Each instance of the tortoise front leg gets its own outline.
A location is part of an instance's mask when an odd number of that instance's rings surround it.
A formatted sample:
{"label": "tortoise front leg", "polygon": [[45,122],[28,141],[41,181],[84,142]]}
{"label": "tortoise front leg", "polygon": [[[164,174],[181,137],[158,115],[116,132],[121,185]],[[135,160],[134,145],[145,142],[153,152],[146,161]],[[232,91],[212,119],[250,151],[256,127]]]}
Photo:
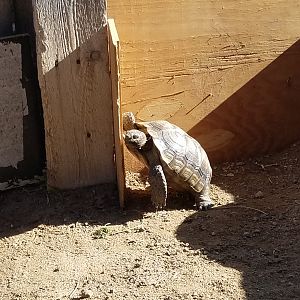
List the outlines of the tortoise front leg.
{"label": "tortoise front leg", "polygon": [[197,210],[207,210],[213,207],[215,203],[214,202],[210,197],[209,194],[210,187],[207,184],[200,193],[195,194],[195,202]]}
{"label": "tortoise front leg", "polygon": [[161,165],[154,165],[150,167],[149,172],[149,181],[151,189],[151,201],[157,210],[165,207],[166,206],[167,192],[167,183],[166,178],[164,174],[163,169]]}

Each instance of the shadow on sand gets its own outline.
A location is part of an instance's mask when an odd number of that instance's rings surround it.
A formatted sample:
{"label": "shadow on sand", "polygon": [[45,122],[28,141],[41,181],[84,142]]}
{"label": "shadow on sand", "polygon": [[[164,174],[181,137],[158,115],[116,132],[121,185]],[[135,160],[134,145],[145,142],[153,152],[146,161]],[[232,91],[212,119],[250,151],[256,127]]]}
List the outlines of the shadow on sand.
{"label": "shadow on sand", "polygon": [[107,184],[76,190],[59,192],[54,191],[48,192],[45,186],[34,186],[7,191],[0,194],[0,238],[17,235],[30,230],[41,224],[52,225],[72,224],[78,222],[83,223],[103,225],[107,223],[116,224],[123,224],[130,220],[142,218],[143,212],[136,209],[125,211],[120,210],[119,204],[117,198],[116,186]]}
{"label": "shadow on sand", "polygon": [[[263,163],[268,166],[263,169],[260,165],[250,161],[242,165],[234,164],[229,169],[219,168],[215,171],[213,182],[217,187],[234,196],[235,202],[223,206],[219,206],[207,212],[197,212],[185,220],[177,229],[177,239],[189,244],[192,249],[199,250],[211,260],[240,271],[243,279],[242,283],[248,300],[267,299],[300,299],[300,288],[299,284],[300,272],[300,204],[300,195],[299,180],[300,168],[299,163],[300,159],[299,146],[294,152],[281,156],[276,155],[269,158]],[[230,173],[230,178],[225,174]]]}

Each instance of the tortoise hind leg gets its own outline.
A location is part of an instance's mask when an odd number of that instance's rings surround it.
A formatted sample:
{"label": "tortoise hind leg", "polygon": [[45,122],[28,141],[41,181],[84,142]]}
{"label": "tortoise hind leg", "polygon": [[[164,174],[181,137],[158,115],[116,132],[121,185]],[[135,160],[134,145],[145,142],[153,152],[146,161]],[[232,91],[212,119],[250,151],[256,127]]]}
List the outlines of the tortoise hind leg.
{"label": "tortoise hind leg", "polygon": [[150,168],[149,173],[149,181],[151,189],[151,200],[156,209],[162,208],[166,206],[167,190],[167,183],[166,178],[164,174],[163,169],[161,165],[155,165]]}
{"label": "tortoise hind leg", "polygon": [[209,194],[210,189],[209,185],[206,185],[200,193],[195,194],[195,201],[197,210],[207,210],[213,207],[215,203],[213,201],[210,197]]}

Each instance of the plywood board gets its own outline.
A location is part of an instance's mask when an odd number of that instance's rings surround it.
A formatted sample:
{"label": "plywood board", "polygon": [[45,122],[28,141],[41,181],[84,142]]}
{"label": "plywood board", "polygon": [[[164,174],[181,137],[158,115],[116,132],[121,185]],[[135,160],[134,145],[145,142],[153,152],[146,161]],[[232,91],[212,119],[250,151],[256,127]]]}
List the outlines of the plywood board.
{"label": "plywood board", "polygon": [[41,107],[38,96],[38,84],[32,61],[32,53],[30,47],[30,39],[28,35],[22,34],[4,38],[0,38],[0,140],[0,189],[18,185],[21,179],[24,185],[30,179],[38,175],[42,175],[44,166],[44,145],[42,132],[43,130],[41,119],[42,115]]}
{"label": "plywood board", "polygon": [[28,114],[28,108],[25,90],[23,89],[21,80],[22,76],[22,61],[21,44],[12,42],[0,42],[0,122],[0,142],[0,169],[10,167],[17,168],[18,163],[24,159],[23,140],[23,117]]}
{"label": "plywood board", "polygon": [[39,80],[42,93],[45,124],[47,167],[48,184],[53,187],[65,189],[116,181],[114,158],[113,120],[107,37],[106,4],[104,0],[98,1],[68,0],[48,1],[37,0],[33,1],[37,48]]}
{"label": "plywood board", "polygon": [[112,89],[113,113],[114,119],[114,130],[115,152],[115,158],[117,174],[118,186],[118,190],[120,206],[124,207],[125,180],[124,165],[124,160],[122,130],[122,121],[121,102],[120,79],[120,63],[119,59],[120,45],[119,37],[117,31],[116,25],[113,19],[108,19],[109,41],[109,46],[110,68],[111,79]]}
{"label": "plywood board", "polygon": [[[299,98],[300,79],[298,58],[300,54],[298,44],[300,32],[300,2],[269,0],[264,1],[248,0],[239,1],[229,0],[222,1],[190,0],[173,1],[169,0],[139,1],[109,0],[108,14],[115,19],[118,26],[121,43],[122,105],[123,111],[133,111],[140,120],[165,119],[177,124],[192,135],[203,144],[213,162],[236,159],[278,149],[300,138],[300,126],[296,119],[295,112],[299,110],[299,103],[293,99]],[[128,155],[125,158],[127,168],[138,169],[136,161]],[[277,130],[284,127],[282,132]]]}

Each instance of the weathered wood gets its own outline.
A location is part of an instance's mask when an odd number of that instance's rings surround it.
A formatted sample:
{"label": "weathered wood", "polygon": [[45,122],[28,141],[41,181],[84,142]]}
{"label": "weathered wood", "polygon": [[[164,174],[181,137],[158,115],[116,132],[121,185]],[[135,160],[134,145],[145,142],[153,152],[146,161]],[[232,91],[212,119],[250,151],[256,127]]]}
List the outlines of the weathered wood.
{"label": "weathered wood", "polygon": [[125,178],[123,153],[122,122],[121,102],[120,79],[120,72],[119,59],[120,43],[115,23],[113,19],[108,19],[109,41],[109,48],[110,68],[112,89],[112,93],[114,124],[115,151],[115,160],[117,173],[118,187],[119,198],[120,206],[124,207]]}
{"label": "weathered wood", "polygon": [[[295,121],[295,112],[299,109],[296,101],[290,100],[299,97],[299,70],[298,58],[300,54],[297,46],[292,46],[298,41],[300,32],[300,2],[271,0],[260,2],[253,0],[236,1],[232,0],[220,1],[193,0],[165,1],[157,0],[151,1],[109,0],[108,14],[115,19],[118,25],[121,44],[121,62],[123,111],[134,111],[140,120],[166,119],[178,125],[190,133],[204,145],[213,161],[228,160],[274,150],[284,146],[300,137],[300,123]],[[125,165],[133,170],[137,168],[136,161],[130,156],[125,156]],[[278,128],[283,126],[284,132],[278,132]],[[221,109],[222,104],[228,108]],[[267,68],[272,71],[263,72]]]}
{"label": "weathered wood", "polygon": [[111,83],[109,73],[109,66],[107,36],[106,4],[104,0],[93,1],[79,0],[70,1],[66,0],[51,1],[33,0],[35,30],[36,31],[39,80],[42,93],[45,125],[48,186],[64,189],[116,181],[114,158],[113,120],[111,94]]}
{"label": "weathered wood", "polygon": [[20,80],[22,77],[22,53],[21,44],[17,42],[0,41],[0,84],[1,88],[0,115],[0,138],[1,142],[0,151],[0,168],[12,167],[17,168],[18,163],[24,159],[23,148],[23,117],[28,114],[28,109],[26,95],[25,91]]}
{"label": "weathered wood", "polygon": [[0,38],[0,139],[0,190],[24,184],[37,175],[42,175],[44,166],[43,145],[43,140],[41,134],[41,112],[36,91],[38,87],[36,78],[32,62],[32,58],[30,46],[30,40],[28,35],[16,35],[6,38]]}

